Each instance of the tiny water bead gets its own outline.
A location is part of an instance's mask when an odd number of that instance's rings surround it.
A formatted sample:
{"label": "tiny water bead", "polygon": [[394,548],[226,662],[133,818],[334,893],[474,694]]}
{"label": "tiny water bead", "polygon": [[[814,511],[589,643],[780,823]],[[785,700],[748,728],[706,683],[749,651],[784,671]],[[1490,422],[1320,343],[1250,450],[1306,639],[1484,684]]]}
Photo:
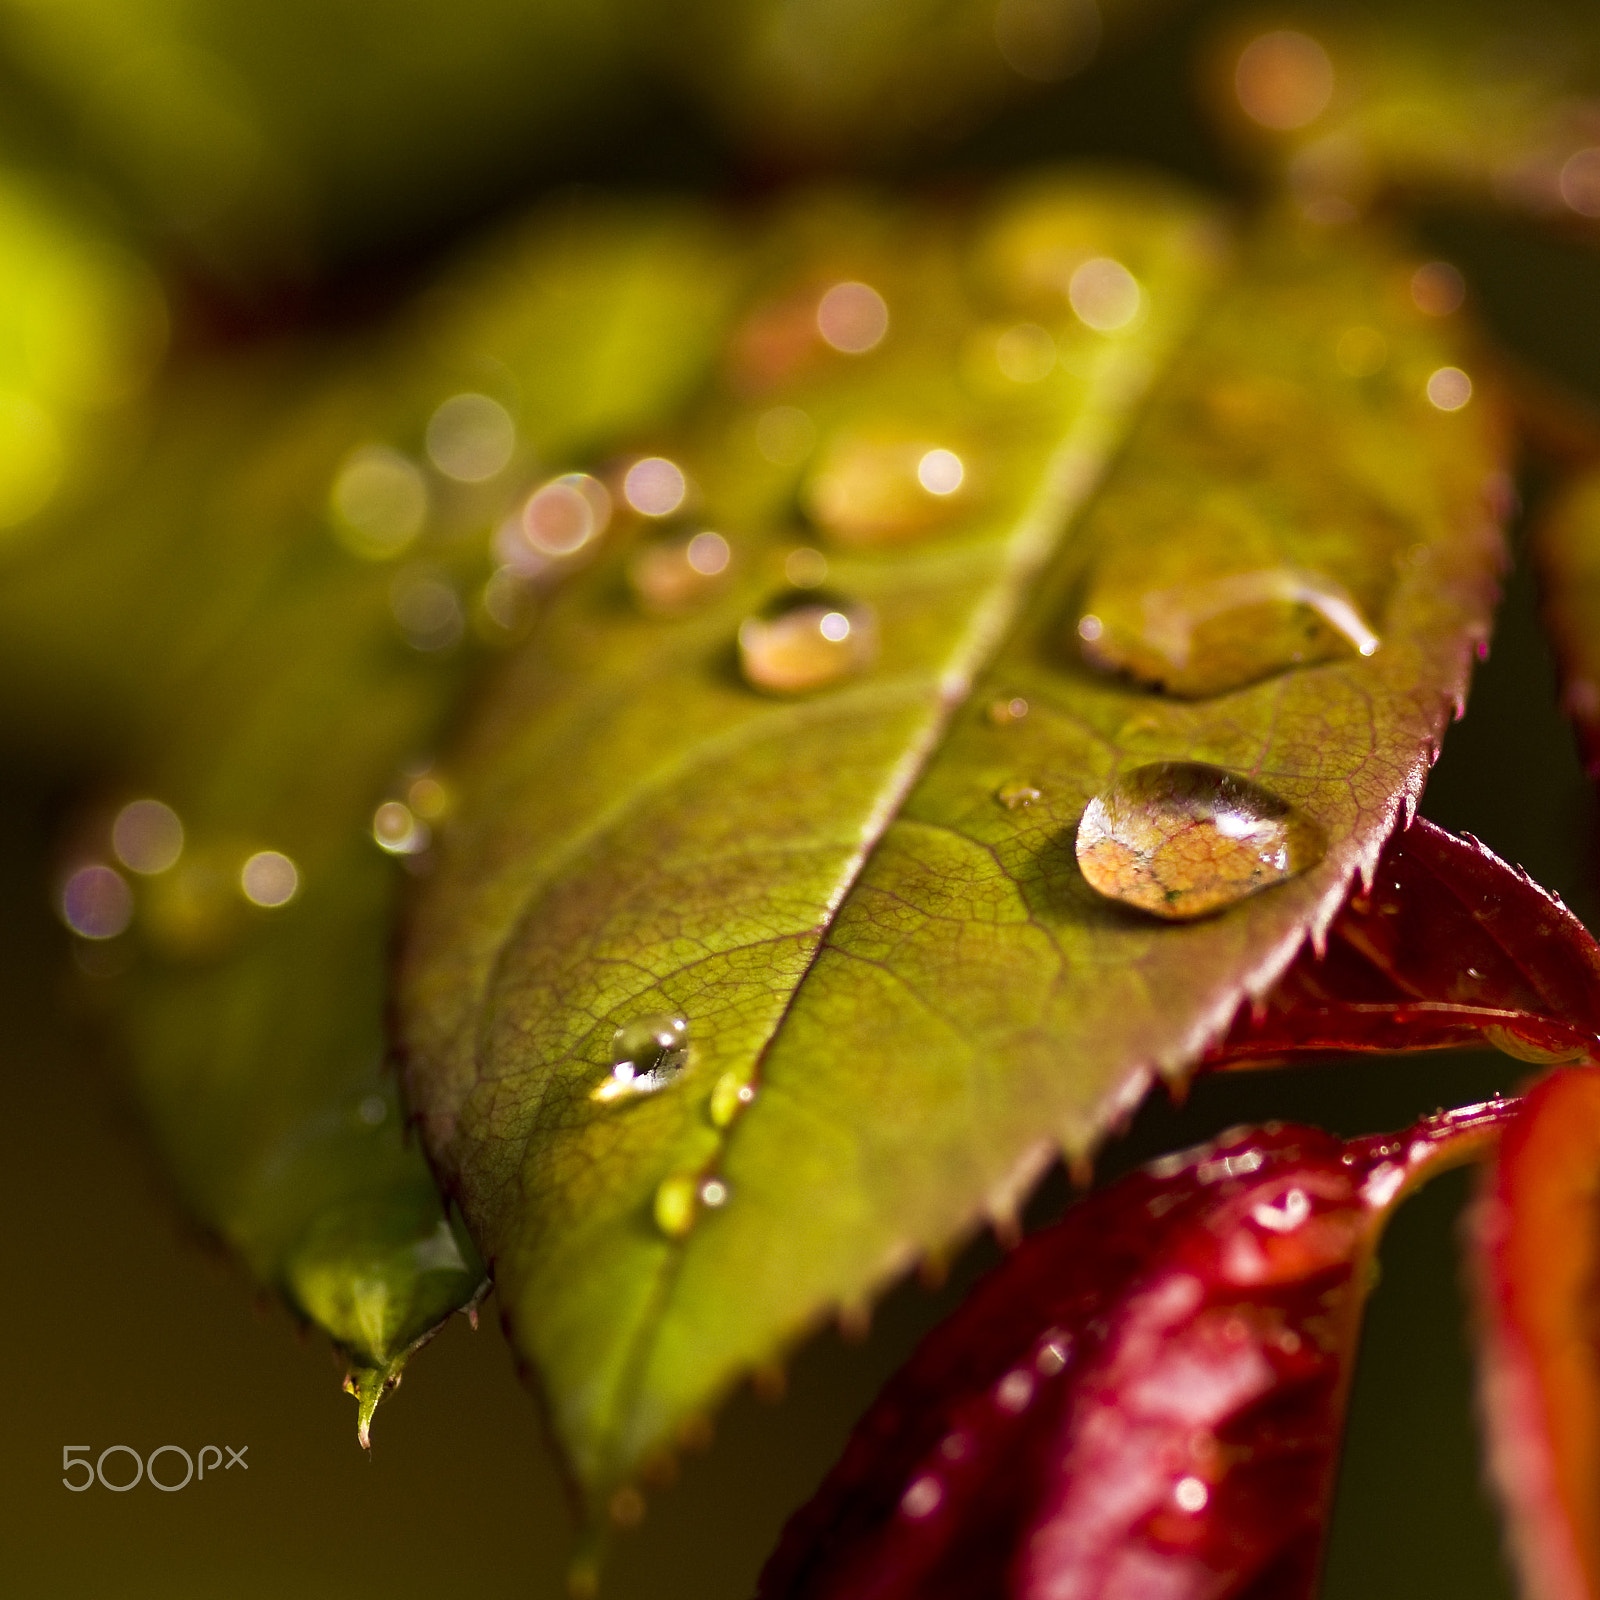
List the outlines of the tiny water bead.
{"label": "tiny water bead", "polygon": [[743,1081],[734,1072],[725,1072],[715,1082],[708,1103],[708,1116],[714,1127],[723,1128],[730,1126],[740,1112],[756,1099],[756,1091],[753,1085]]}
{"label": "tiny water bead", "polygon": [[118,812],[112,827],[113,850],[124,866],[143,875],[157,875],[170,869],[180,859],[184,844],[184,830],[181,820],[171,807],[156,799],[141,799],[129,803]]}
{"label": "tiny water bead", "polygon": [[293,860],[279,851],[266,850],[254,853],[245,862],[240,872],[240,887],[246,899],[262,908],[277,908],[288,904],[297,894],[299,886],[299,872]]}
{"label": "tiny water bead", "polygon": [[1327,846],[1323,830],[1282,799],[1249,779],[1200,762],[1160,762],[1134,769],[1089,803],[1076,832],[1076,856],[1086,881],[1103,896],[1171,920],[1184,920],[1212,913],[1302,873],[1321,859]]}
{"label": "tiny water bead", "polygon": [[1285,565],[1207,577],[1130,596],[1113,587],[1093,586],[1074,628],[1084,659],[1101,670],[1119,671],[1178,696],[1194,698],[1223,693],[1289,668],[1347,655],[1371,656],[1382,643],[1345,587],[1320,574]]}
{"label": "tiny water bead", "polygon": [[631,508],[642,515],[653,517],[667,517],[681,508],[688,492],[687,480],[681,468],[670,459],[656,456],[639,459],[629,469],[623,481],[623,497]]}
{"label": "tiny water bead", "polygon": [[997,726],[1005,726],[1022,720],[1029,714],[1029,702],[1018,695],[1007,698],[997,698],[990,703],[987,709],[987,715],[991,723]]}
{"label": "tiny water bead", "polygon": [[1419,266],[1410,279],[1410,291],[1414,304],[1426,315],[1437,317],[1447,316],[1460,308],[1466,297],[1466,284],[1462,273],[1449,262],[1435,261]]}
{"label": "tiny water bead", "polygon": [[394,855],[415,855],[427,849],[431,840],[431,832],[427,823],[415,815],[409,806],[398,800],[388,800],[378,806],[373,816],[372,833],[375,842],[387,853]]}
{"label": "tiny water bead", "polygon": [[132,920],[134,905],[132,892],[127,882],[115,869],[100,863],[90,863],[72,872],[61,888],[58,907],[65,925],[82,938],[99,941],[115,938],[126,930]]}
{"label": "tiny water bead", "polygon": [[889,311],[885,299],[871,286],[858,281],[845,281],[834,284],[822,295],[816,309],[816,326],[824,341],[835,350],[846,354],[859,355],[873,350],[885,337],[889,324]]}
{"label": "tiny water bead", "polygon": [[944,444],[891,427],[869,426],[841,431],[826,442],[799,492],[803,511],[836,543],[853,546],[890,544],[919,536],[947,522],[967,498],[962,492],[968,469],[961,456]]}
{"label": "tiny water bead", "polygon": [[627,566],[628,582],[641,608],[654,615],[670,616],[683,612],[722,587],[731,567],[732,547],[720,533],[704,530],[650,541],[633,551]]}
{"label": "tiny water bead", "polygon": [[1012,782],[1001,786],[996,792],[995,798],[999,804],[1007,810],[1014,811],[1028,808],[1042,797],[1040,789],[1030,784],[1021,782]]}
{"label": "tiny water bead", "polygon": [[679,1075],[688,1061],[689,1024],[681,1015],[651,1012],[617,1027],[612,1039],[612,1065],[610,1073],[590,1094],[590,1100],[605,1103],[626,1097],[657,1092]]}
{"label": "tiny water bead", "polygon": [[414,541],[426,523],[429,507],[427,484],[420,469],[406,456],[388,446],[369,444],[354,449],[343,461],[335,478],[330,497],[339,539],[354,553],[367,559],[382,560],[396,555]]}
{"label": "tiny water bead", "polygon": [[1047,329],[1037,323],[1021,323],[1008,328],[997,336],[994,346],[994,359],[1002,375],[1011,382],[1018,384],[1034,384],[1042,381],[1054,370],[1057,360],[1057,349],[1054,339]]}
{"label": "tiny water bead", "polygon": [[1314,38],[1294,30],[1276,30],[1256,37],[1242,50],[1235,69],[1235,92],[1243,112],[1260,126],[1279,132],[1295,131],[1310,124],[1325,110],[1332,98],[1336,79],[1333,64],[1325,48]]}
{"label": "tiny water bead", "polygon": [[698,1203],[698,1181],[694,1176],[678,1175],[663,1180],[656,1189],[652,1207],[654,1219],[660,1230],[670,1238],[681,1238],[689,1232],[694,1224]]}
{"label": "tiny water bead", "polygon": [[[529,496],[513,529],[529,551],[544,559],[570,557],[603,533],[611,521],[611,497],[599,480],[585,473],[568,473],[544,483]],[[514,566],[512,555],[500,549],[501,558]]]}
{"label": "tiny water bead", "polygon": [[465,616],[455,588],[441,573],[426,567],[409,567],[397,573],[390,587],[391,611],[408,644],[421,653],[432,653],[452,648],[460,642],[465,632]]}
{"label": "tiny water bead", "polygon": [[798,466],[808,457],[816,441],[816,428],[810,416],[797,406],[780,405],[763,412],[756,422],[756,443],[761,456],[774,466]]}
{"label": "tiny water bead", "polygon": [[825,555],[814,548],[801,546],[790,551],[784,559],[784,574],[786,579],[794,588],[803,589],[816,588],[824,582],[828,576],[829,564]]}
{"label": "tiny water bead", "polygon": [[1461,410],[1471,399],[1473,387],[1470,377],[1462,369],[1452,366],[1445,366],[1434,371],[1427,380],[1426,393],[1429,402],[1438,410],[1449,413]]}
{"label": "tiny water bead", "polygon": [[804,592],[787,597],[765,615],[748,617],[740,626],[737,642],[741,672],[751,686],[773,694],[799,694],[825,688],[864,671],[875,659],[877,648],[876,615],[871,607],[833,597]]}
{"label": "tiny water bead", "polygon": [[516,429],[510,414],[498,401],[481,393],[459,393],[444,401],[431,415],[425,433],[425,448],[430,461],[444,475],[463,483],[484,483],[496,477],[509,465],[516,446]]}
{"label": "tiny water bead", "polygon": [[1085,326],[1102,333],[1117,332],[1130,326],[1139,315],[1144,300],[1138,282],[1123,264],[1111,257],[1094,257],[1078,265],[1068,281],[1068,300],[1074,312]]}

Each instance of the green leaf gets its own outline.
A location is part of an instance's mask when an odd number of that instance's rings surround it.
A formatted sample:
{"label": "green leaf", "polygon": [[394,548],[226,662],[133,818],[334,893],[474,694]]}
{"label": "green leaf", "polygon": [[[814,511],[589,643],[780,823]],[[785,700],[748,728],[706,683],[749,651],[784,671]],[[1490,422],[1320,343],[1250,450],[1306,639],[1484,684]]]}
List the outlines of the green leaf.
{"label": "green leaf", "polygon": [[[695,525],[721,529],[734,550],[731,583],[676,620],[646,617],[626,597],[646,528],[558,601],[492,696],[454,772],[464,802],[412,921],[400,989],[408,1091],[432,1153],[492,1268],[517,1343],[536,1368],[578,1479],[602,1499],[704,1412],[733,1381],[837,1310],[851,1316],[921,1255],[943,1252],[987,1215],[1010,1227],[1019,1199],[1060,1149],[1078,1159],[1160,1072],[1176,1078],[1327,922],[1417,792],[1486,627],[1502,548],[1484,494],[1504,496],[1502,444],[1486,398],[1445,413],[1426,396],[1451,347],[1404,295],[1408,266],[1374,243],[1270,228],[1222,277],[1215,221],[1175,199],[1069,184],[1037,188],[967,217],[817,212],[774,225],[785,267],[733,340],[734,378],[753,385],[741,351],[790,352],[753,402],[724,387],[653,442],[681,460],[700,496]],[[1160,763],[1209,763],[1157,772],[1155,809],[1179,802],[1192,888],[1224,880],[1239,836],[1316,841],[1299,862],[1264,844],[1231,897],[1286,879],[1216,914],[1174,924],[1127,908],[1091,890],[1074,858],[1074,828],[1121,775]],[[858,635],[876,611],[876,664],[794,698],[763,694],[739,677],[736,634],[812,557],[793,548],[825,540],[829,601]],[[876,285],[890,310],[880,351],[837,357],[811,335],[820,291],[835,279]],[[819,440],[807,463],[772,471],[755,447],[779,403],[806,412]],[[1173,670],[1196,669],[1172,694],[1098,668],[1115,642],[1142,638]],[[909,481],[930,445],[961,454],[968,475],[941,511]],[[1340,371],[1337,342],[1354,325],[1383,343],[1385,362],[1359,379]],[[615,1031],[643,1018],[666,1042],[623,1036],[646,1080],[612,1072]],[[1048,337],[1061,356],[1034,384],[1019,353]],[[688,1021],[686,1066],[671,1035],[674,1014]]]}
{"label": "green leaf", "polygon": [[[361,1398],[363,1439],[374,1403],[416,1344],[481,1290],[482,1268],[467,1236],[446,1214],[421,1151],[407,1140],[386,1059],[386,960],[401,875],[448,796],[420,769],[481,653],[466,627],[503,642],[516,619],[473,596],[493,583],[497,532],[546,474],[545,454],[673,404],[699,377],[741,264],[722,236],[688,208],[562,208],[439,285],[391,349],[359,352],[309,381],[298,371],[256,391],[253,368],[208,374],[173,399],[160,444],[92,519],[39,542],[6,573],[0,603],[13,670],[58,686],[42,710],[84,739],[108,719],[129,745],[102,812],[78,831],[69,867],[124,868],[135,912],[127,937],[67,909],[91,983],[110,987],[127,1024],[132,1072],[156,1141],[190,1211],[347,1352]],[[373,459],[429,508],[396,532],[348,513],[350,473]],[[463,396],[507,434],[500,471],[464,482],[442,424]],[[420,586],[440,618],[406,609]],[[128,592],[155,595],[154,615],[125,603]],[[534,605],[538,584],[499,577]],[[156,837],[181,825],[181,851]]]}

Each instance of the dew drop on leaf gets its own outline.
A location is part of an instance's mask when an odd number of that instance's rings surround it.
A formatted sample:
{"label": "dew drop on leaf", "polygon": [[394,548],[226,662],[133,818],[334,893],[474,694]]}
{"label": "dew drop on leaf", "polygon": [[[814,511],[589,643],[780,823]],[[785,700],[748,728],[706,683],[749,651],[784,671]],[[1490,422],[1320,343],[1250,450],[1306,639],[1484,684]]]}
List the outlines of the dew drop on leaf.
{"label": "dew drop on leaf", "polygon": [[1143,592],[1132,606],[1124,593],[1092,593],[1071,626],[1083,656],[1097,668],[1122,672],[1180,697],[1203,697],[1231,691],[1281,671],[1333,657],[1374,654],[1382,643],[1350,593],[1336,581],[1301,568],[1285,565],[1228,573]]}
{"label": "dew drop on leaf", "polygon": [[1076,856],[1087,881],[1101,894],[1167,919],[1182,920],[1206,915],[1299,874],[1320,860],[1327,845],[1319,827],[1280,798],[1249,780],[1202,763],[1160,762],[1135,769],[1091,801],[1078,826]]}
{"label": "dew drop on leaf", "polygon": [[790,597],[774,613],[746,618],[737,634],[740,666],[745,679],[754,687],[774,694],[803,693],[829,686],[867,669],[877,652],[876,614],[867,606],[813,593]]}
{"label": "dew drop on leaf", "polygon": [[698,1201],[698,1183],[695,1177],[679,1175],[664,1179],[656,1190],[653,1205],[654,1220],[661,1231],[672,1238],[681,1238],[689,1232],[694,1223]]}
{"label": "dew drop on leaf", "polygon": [[141,799],[130,802],[119,811],[113,824],[112,841],[115,854],[127,868],[143,875],[157,875],[170,869],[183,853],[184,831],[181,820],[172,808],[156,799]]}
{"label": "dew drop on leaf", "polygon": [[653,615],[668,616],[684,612],[719,589],[728,575],[732,554],[727,540],[718,532],[703,530],[647,542],[633,552],[627,567],[628,581],[640,608]]}
{"label": "dew drop on leaf", "polygon": [[809,518],[836,543],[851,546],[876,546],[918,537],[948,522],[967,499],[967,463],[948,444],[934,438],[890,428],[870,427],[842,432],[826,442],[801,489],[802,506]]}
{"label": "dew drop on leaf", "polygon": [[1009,782],[996,790],[996,801],[1008,810],[1014,811],[1028,808],[1041,797],[1041,791],[1035,786],[1021,782]]}
{"label": "dew drop on leaf", "polygon": [[680,1073],[687,1061],[689,1032],[687,1020],[676,1014],[653,1013],[634,1018],[615,1029],[612,1044],[612,1066],[610,1074],[591,1092],[590,1099],[604,1103],[629,1096],[652,1093],[664,1087]]}

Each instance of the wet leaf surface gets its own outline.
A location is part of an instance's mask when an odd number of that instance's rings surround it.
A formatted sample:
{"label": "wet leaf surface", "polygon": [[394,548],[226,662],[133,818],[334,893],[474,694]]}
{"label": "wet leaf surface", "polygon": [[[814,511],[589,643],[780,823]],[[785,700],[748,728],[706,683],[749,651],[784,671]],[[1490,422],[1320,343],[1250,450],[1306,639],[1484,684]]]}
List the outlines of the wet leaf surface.
{"label": "wet leaf surface", "polygon": [[[682,513],[730,543],[729,587],[677,621],[642,614],[627,595],[623,550],[559,600],[495,692],[453,771],[463,802],[411,925],[400,996],[409,1090],[430,1149],[494,1270],[513,1335],[539,1375],[558,1434],[590,1495],[607,1498],[750,1367],[990,1216],[1003,1221],[1061,1148],[1078,1156],[1158,1073],[1180,1075],[1226,1027],[1242,997],[1267,992],[1412,803],[1485,629],[1498,566],[1503,460],[1490,396],[1448,411],[1428,399],[1428,380],[1456,354],[1407,294],[1409,264],[1344,238],[1331,256],[1293,229],[1270,230],[1248,249],[1135,427],[1136,402],[1215,276],[1215,246],[1190,211],[1071,189],[1014,201],[970,224],[815,209],[772,229],[786,272],[734,337],[724,391],[633,448],[675,460],[698,495]],[[1134,767],[1195,761],[1268,790],[1326,841],[1320,861],[1217,914],[1172,926],[1094,892],[1079,873],[1072,842],[1086,805]],[[1087,645],[1141,628],[1141,571],[1164,591],[1277,568],[1330,572],[1378,643],[1323,636],[1326,612],[1274,590],[1261,655],[1261,595],[1218,617],[1225,673],[1168,695]],[[918,440],[937,484],[956,455],[964,504],[934,522],[877,541],[883,517],[804,524],[807,475],[868,424]],[[810,692],[775,693],[734,652],[740,624],[775,596],[827,579],[819,637],[870,607],[876,656]],[[656,1013],[687,1019],[688,1065],[657,1092],[603,1101],[616,1029]],[[1001,339],[1026,321],[1062,352],[1038,386],[1007,375]],[[1337,364],[1339,329],[1382,328],[1385,365],[1354,377]],[[818,454],[765,450],[773,417],[811,421]],[[1074,512],[1125,433],[1117,469],[1068,538]]]}
{"label": "wet leaf surface", "polygon": [[862,1419],[839,1465],[789,1525],[760,1582],[762,1600],[1039,1598],[1300,1600],[1314,1592],[1347,1390],[1377,1238],[1387,1217],[1410,1186],[1482,1149],[1511,1111],[1508,1103],[1438,1115],[1404,1133],[1343,1143],[1316,1129],[1281,1125],[1231,1131],[1213,1144],[1162,1159],[1074,1205],[1059,1224],[1029,1239],[925,1342]]}
{"label": "wet leaf surface", "polygon": [[[668,403],[703,369],[739,262],[690,210],[567,209],[459,271],[388,350],[355,352],[325,373],[239,399],[250,365],[175,397],[153,456],[76,534],[17,553],[0,598],[0,612],[23,621],[4,646],[19,670],[42,660],[60,672],[50,712],[60,732],[111,738],[120,780],[66,841],[59,894],[91,995],[121,1018],[139,1098],[169,1172],[191,1212],[345,1351],[360,1400],[362,1431],[414,1345],[483,1290],[483,1269],[469,1238],[441,1201],[421,1150],[404,1135],[384,1025],[389,945],[404,868],[425,866],[429,834],[451,802],[428,763],[442,724],[490,645],[515,633],[518,613],[493,610],[496,532],[544,477],[546,455]],[[510,582],[508,601],[527,610],[563,571],[557,560]],[[155,617],[124,604],[131,587],[162,596]],[[498,370],[505,404],[471,387]]]}
{"label": "wet leaf surface", "polygon": [[1219,1066],[1259,1065],[1306,1054],[1472,1047],[1484,1041],[1520,1059],[1539,1064],[1588,1057],[1600,1039],[1600,948],[1586,928],[1551,895],[1475,840],[1458,838],[1422,818],[1387,844],[1369,889],[1361,890],[1343,907],[1327,932],[1325,955],[1307,948],[1257,1006],[1242,1014],[1213,1055]]}
{"label": "wet leaf surface", "polygon": [[1525,1109],[1506,1129],[1496,1165],[1488,1176],[1472,1234],[1479,1294],[1480,1390],[1488,1436],[1490,1472],[1510,1518],[1511,1546],[1528,1593],[1544,1600],[1590,1600],[1600,1589],[1600,1345],[1597,1341],[1596,1286],[1600,1279],[1600,1074],[1567,1068],[1549,1076],[1528,1094]]}

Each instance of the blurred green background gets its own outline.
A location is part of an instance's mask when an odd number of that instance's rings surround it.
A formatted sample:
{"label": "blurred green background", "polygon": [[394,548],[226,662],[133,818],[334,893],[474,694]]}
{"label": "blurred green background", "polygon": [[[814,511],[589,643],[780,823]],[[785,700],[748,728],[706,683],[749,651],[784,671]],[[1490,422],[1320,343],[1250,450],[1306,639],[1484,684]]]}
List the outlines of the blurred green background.
{"label": "blurred green background", "polygon": [[[1258,186],[1207,114],[1201,60],[1228,22],[1228,7],[1109,6],[1095,59],[1080,63],[1083,9],[1057,8],[1062,82],[1028,83],[959,5],[548,3],[245,6],[225,0],[5,0],[0,6],[0,150],[158,267],[172,304],[179,366],[368,325],[476,228],[563,184],[763,194],[793,176],[856,169],[901,181],[961,181],[1022,162],[1084,156],[1145,162],[1242,201]],[[371,1460],[359,1452],[331,1353],[254,1294],[244,1275],[182,1220],[69,973],[69,941],[48,907],[53,840],[94,775],[86,760],[38,729],[0,749],[0,1180],[8,1293],[0,1351],[8,1398],[0,1488],[0,1585],[31,1598],[561,1595],[570,1528],[560,1478],[488,1304],[480,1332],[453,1320],[379,1416]],[[1509,1596],[1497,1522],[1480,1486],[1455,1230],[1473,1179],[1457,1173],[1412,1201],[1390,1232],[1358,1374],[1324,1592],[1335,1600]],[[888,1299],[861,1345],[826,1334],[798,1357],[781,1403],[740,1395],[721,1420],[716,1443],[621,1544],[605,1591],[618,1597],[744,1596],[782,1521],[816,1483],[879,1384],[995,1254],[979,1242],[938,1292],[909,1284]],[[1596,926],[1595,811],[1556,699],[1532,579],[1516,569],[1494,649],[1426,794],[1425,813],[1521,864]],[[1600,404],[1600,259],[1585,240],[1461,203],[1415,213],[1419,242],[1466,272],[1475,314],[1504,346]],[[1524,1067],[1477,1054],[1203,1080],[1181,1109],[1154,1103],[1104,1155],[1102,1174],[1245,1120],[1292,1116],[1356,1134],[1515,1086]],[[248,1445],[249,1465],[173,1494],[69,1494],[60,1484],[63,1445]],[[49,685],[9,684],[2,699],[49,707]],[[1040,1220],[1065,1201],[1057,1174],[1033,1207]],[[1272,7],[1248,6],[1240,25],[1275,26]]]}

